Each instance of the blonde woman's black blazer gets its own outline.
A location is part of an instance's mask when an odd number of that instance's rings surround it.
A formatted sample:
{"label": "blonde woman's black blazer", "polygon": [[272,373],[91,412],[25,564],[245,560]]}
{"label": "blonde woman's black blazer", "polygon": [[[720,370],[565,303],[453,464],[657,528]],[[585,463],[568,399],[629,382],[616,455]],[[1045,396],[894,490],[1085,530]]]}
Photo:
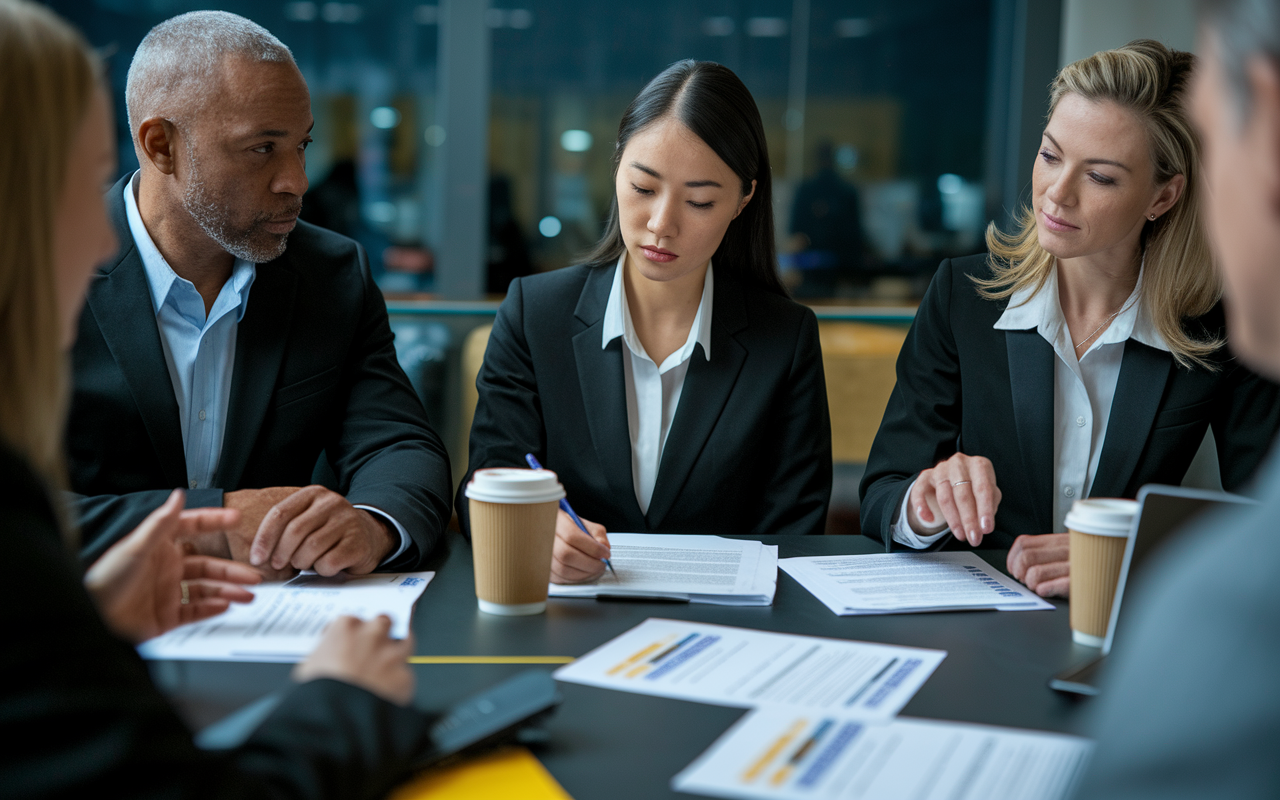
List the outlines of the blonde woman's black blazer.
{"label": "blonde woman's black blazer", "polygon": [[[984,539],[984,546],[1007,549],[1017,535],[1053,533],[1055,352],[1036,330],[994,330],[1008,302],[982,299],[970,277],[991,275],[986,254],[943,261],[924,297],[897,362],[897,382],[871,451],[861,489],[862,532],[891,548],[890,527],[914,478],[922,471],[958,452],[990,458],[1003,498],[995,518],[995,534]],[[1225,346],[1211,357],[1217,370],[1181,368],[1170,353],[1130,340],[1126,342],[1104,444],[1090,494],[1095,497],[1132,497],[1147,483],[1180,484],[1209,426],[1213,427],[1224,488],[1236,492],[1245,485],[1265,455],[1280,426],[1280,390],[1239,363]],[[1226,337],[1224,316],[1220,303],[1203,316],[1186,322],[1188,331]]]}
{"label": "blonde woman's black blazer", "polygon": [[[823,532],[832,483],[831,436],[816,319],[813,311],[786,298],[733,280],[728,269],[716,268],[709,362],[701,346],[695,348],[663,454],[647,515],[640,510],[633,487],[621,336],[602,349],[603,319],[616,265],[603,267],[576,266],[513,281],[498,314],[477,381],[479,399],[470,436],[469,473],[483,467],[524,467],[527,452],[558,474],[577,513],[619,532],[722,534],[806,534]],[[460,519],[468,521],[464,480],[457,499]]]}
{"label": "blonde woman's black blazer", "polygon": [[78,564],[60,535],[50,497],[26,463],[0,445],[0,539],[14,568],[0,585],[0,622],[6,635],[0,663],[0,794],[7,798],[94,796],[116,798],[379,798],[410,775],[414,762],[430,753],[431,718],[411,708],[397,706],[349,683],[318,679],[293,688],[243,745],[228,751],[203,751],[193,743],[192,734],[152,682],[146,666],[132,645],[115,637],[105,626],[84,586]]}

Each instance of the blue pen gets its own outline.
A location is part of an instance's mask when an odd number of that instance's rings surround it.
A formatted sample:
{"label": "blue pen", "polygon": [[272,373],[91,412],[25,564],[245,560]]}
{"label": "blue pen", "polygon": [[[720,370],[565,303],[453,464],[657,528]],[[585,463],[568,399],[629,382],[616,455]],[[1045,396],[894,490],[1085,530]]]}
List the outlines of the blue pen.
{"label": "blue pen", "polygon": [[[571,507],[566,498],[562,498],[559,502],[560,508],[566,512],[580,529],[590,537],[590,534],[582,521]],[[534,455],[530,453],[525,456],[527,462],[532,469],[539,470],[544,469]],[[616,573],[609,559],[606,558],[601,560],[612,574],[616,577]]]}

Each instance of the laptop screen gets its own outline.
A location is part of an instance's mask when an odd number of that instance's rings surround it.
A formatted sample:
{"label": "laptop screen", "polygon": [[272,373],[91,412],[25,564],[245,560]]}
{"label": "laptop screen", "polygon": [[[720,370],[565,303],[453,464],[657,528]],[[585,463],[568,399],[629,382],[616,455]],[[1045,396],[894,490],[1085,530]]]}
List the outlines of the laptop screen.
{"label": "laptop screen", "polygon": [[1160,485],[1143,486],[1138,495],[1139,511],[1134,523],[1135,529],[1129,539],[1113,604],[1111,620],[1102,650],[1103,655],[1110,654],[1117,628],[1122,625],[1122,600],[1128,579],[1142,569],[1152,554],[1172,532],[1186,525],[1208,510],[1232,504],[1254,504],[1253,500],[1234,494]]}

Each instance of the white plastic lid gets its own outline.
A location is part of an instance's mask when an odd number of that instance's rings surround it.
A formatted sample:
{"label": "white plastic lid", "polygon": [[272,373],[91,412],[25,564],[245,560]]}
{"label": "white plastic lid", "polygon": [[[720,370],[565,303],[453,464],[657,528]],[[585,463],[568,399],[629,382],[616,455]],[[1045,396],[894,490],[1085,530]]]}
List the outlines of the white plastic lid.
{"label": "white plastic lid", "polygon": [[1135,500],[1112,498],[1089,498],[1075,500],[1065,519],[1066,528],[1084,533],[1105,536],[1127,536],[1140,506]]}
{"label": "white plastic lid", "polygon": [[566,493],[554,472],[545,469],[539,470],[512,468],[489,468],[476,471],[464,492],[468,498],[491,503],[528,504],[557,501],[565,497]]}

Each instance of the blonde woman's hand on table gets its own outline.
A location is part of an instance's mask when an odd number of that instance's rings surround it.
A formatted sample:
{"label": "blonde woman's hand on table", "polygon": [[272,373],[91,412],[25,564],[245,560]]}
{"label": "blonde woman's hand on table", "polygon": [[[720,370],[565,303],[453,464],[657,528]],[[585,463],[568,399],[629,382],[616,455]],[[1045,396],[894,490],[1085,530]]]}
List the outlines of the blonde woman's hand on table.
{"label": "blonde woman's hand on table", "polygon": [[1039,535],[1022,535],[1015,540],[1007,558],[1007,571],[1041,597],[1069,597],[1070,590],[1069,533],[1054,533]]}
{"label": "blonde woman's hand on table", "polygon": [[932,535],[948,527],[956,538],[973,546],[979,545],[984,537],[994,531],[994,518],[1002,498],[991,461],[984,457],[957,453],[932,468],[921,472],[912,487],[908,504],[908,522],[917,535]]}
{"label": "blonde woman's hand on table", "polygon": [[326,628],[318,645],[293,671],[293,679],[299,683],[321,678],[331,678],[361,687],[395,704],[406,706],[412,701],[416,679],[407,661],[413,652],[413,636],[400,640],[389,637],[392,622],[388,616],[382,615],[371,620],[363,620],[350,616],[338,617]]}

